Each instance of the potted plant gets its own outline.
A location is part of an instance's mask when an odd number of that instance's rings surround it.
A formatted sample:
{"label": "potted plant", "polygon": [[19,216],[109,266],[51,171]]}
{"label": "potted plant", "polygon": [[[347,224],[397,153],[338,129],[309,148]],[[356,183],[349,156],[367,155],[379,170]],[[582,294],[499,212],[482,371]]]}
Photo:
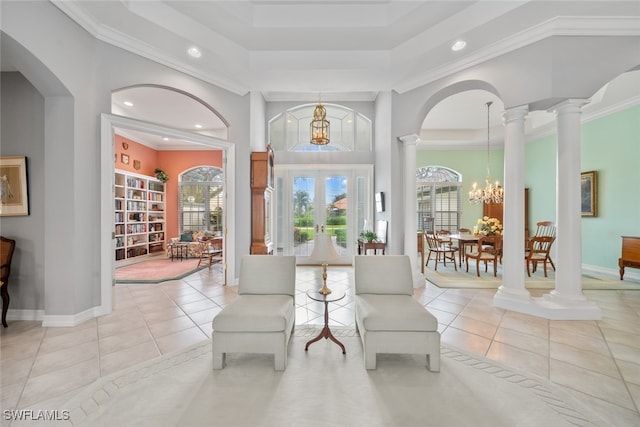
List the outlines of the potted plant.
{"label": "potted plant", "polygon": [[364,241],[369,242],[373,242],[375,239],[376,241],[378,237],[376,233],[370,230],[364,230],[360,235]]}
{"label": "potted plant", "polygon": [[163,170],[159,168],[156,168],[154,171],[156,178],[162,182],[165,183],[167,182],[169,178],[166,172]]}

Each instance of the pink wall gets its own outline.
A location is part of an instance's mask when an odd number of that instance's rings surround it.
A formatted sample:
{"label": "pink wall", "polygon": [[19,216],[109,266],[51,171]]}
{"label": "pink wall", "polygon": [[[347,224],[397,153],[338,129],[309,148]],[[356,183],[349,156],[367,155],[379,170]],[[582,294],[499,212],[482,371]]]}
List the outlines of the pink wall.
{"label": "pink wall", "polygon": [[[116,155],[115,168],[148,176],[155,176],[154,171],[157,168],[163,169],[169,177],[165,187],[166,192],[165,211],[165,239],[179,236],[178,221],[178,176],[186,171],[199,166],[222,167],[222,150],[174,151],[158,151],[123,137],[115,135],[115,151]],[[129,165],[123,164],[120,157],[123,153],[129,156]],[[136,170],[134,166],[134,160],[140,161],[140,169]],[[122,142],[128,143],[128,149],[124,150]]]}

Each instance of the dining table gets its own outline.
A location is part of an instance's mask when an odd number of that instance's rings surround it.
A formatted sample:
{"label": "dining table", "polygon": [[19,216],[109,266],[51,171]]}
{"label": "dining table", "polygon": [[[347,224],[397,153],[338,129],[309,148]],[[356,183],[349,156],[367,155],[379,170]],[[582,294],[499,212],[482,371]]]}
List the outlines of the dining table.
{"label": "dining table", "polygon": [[450,234],[446,236],[453,240],[457,240],[459,249],[459,265],[460,267],[465,259],[465,255],[467,246],[477,245],[480,236],[472,233],[459,233],[455,234]]}

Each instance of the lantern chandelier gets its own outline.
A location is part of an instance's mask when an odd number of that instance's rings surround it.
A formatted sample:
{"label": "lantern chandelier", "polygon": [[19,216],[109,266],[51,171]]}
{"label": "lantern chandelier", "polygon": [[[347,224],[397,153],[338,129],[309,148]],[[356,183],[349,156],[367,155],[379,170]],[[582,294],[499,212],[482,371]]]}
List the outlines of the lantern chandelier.
{"label": "lantern chandelier", "polygon": [[313,119],[310,124],[310,132],[311,136],[310,143],[316,145],[325,145],[329,144],[330,126],[330,122],[326,118],[326,110],[319,100],[318,104],[315,108],[313,115]]}
{"label": "lantern chandelier", "polygon": [[477,183],[474,182],[471,190],[469,193],[469,202],[473,204],[486,203],[484,204],[493,203],[502,203],[504,199],[504,189],[497,180],[493,185],[490,179],[490,170],[489,161],[490,151],[489,147],[490,143],[490,126],[489,115],[492,102],[490,101],[486,103],[487,107],[487,173],[485,181],[485,188],[481,189],[477,187]]}

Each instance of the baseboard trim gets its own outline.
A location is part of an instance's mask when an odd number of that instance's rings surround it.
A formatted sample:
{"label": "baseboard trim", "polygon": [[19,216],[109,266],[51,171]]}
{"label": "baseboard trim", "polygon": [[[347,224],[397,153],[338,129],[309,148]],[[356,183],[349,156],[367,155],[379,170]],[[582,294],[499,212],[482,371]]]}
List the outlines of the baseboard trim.
{"label": "baseboard trim", "polygon": [[94,307],[74,315],[44,315],[42,327],[71,327],[79,325],[89,320],[97,317],[101,315],[101,306],[97,307]]}
{"label": "baseboard trim", "polygon": [[[608,268],[600,266],[591,265],[583,264],[581,268],[585,271],[588,271],[596,273],[605,274],[613,276],[619,278],[619,268]],[[640,274],[637,269],[632,269],[626,268],[624,276],[625,279],[640,280]]]}

